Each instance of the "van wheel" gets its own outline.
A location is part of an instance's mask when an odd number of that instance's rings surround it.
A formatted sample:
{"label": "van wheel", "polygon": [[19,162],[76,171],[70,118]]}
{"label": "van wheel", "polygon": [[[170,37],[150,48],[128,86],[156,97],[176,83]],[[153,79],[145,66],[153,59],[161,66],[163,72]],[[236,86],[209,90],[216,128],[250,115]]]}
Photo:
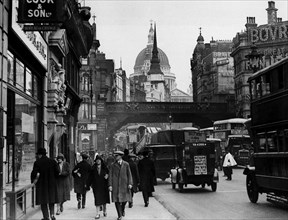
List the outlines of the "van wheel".
{"label": "van wheel", "polygon": [[216,182],[212,182],[211,184],[211,188],[214,193],[217,189],[217,183]]}
{"label": "van wheel", "polygon": [[182,192],[183,192],[183,188],[184,184],[182,183],[178,183],[179,191]]}
{"label": "van wheel", "polygon": [[253,176],[250,174],[248,174],[246,178],[246,186],[247,192],[249,199],[252,203],[257,203],[259,195],[259,194],[256,181],[254,176]]}
{"label": "van wheel", "polygon": [[174,183],[172,183],[172,189],[175,189],[176,188],[176,184]]}

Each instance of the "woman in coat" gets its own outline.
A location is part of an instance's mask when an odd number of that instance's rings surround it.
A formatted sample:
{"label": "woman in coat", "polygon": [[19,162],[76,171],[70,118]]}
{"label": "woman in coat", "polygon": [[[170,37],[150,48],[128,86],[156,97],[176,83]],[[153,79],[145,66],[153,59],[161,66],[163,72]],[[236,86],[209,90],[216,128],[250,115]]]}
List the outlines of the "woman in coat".
{"label": "woman in coat", "polygon": [[131,201],[131,195],[130,191],[132,188],[133,183],[132,176],[130,169],[129,163],[123,160],[122,157],[125,154],[121,151],[115,151],[114,154],[116,158],[116,160],[111,166],[111,168],[109,174],[109,189],[112,193],[112,202],[115,202],[115,206],[117,211],[118,216],[118,220],[122,220],[122,216],[125,216],[125,206],[127,202],[127,201]]}
{"label": "woman in coat", "polygon": [[77,206],[79,210],[81,207],[81,200],[82,202],[82,206],[83,210],[85,208],[86,200],[86,185],[87,179],[89,175],[91,169],[91,165],[87,162],[88,155],[87,155],[83,153],[81,155],[82,159],[74,168],[72,171],[72,175],[74,178],[74,192],[76,193],[76,197],[78,202]]}
{"label": "woman in coat", "polygon": [[93,190],[94,198],[94,203],[96,207],[96,215],[95,219],[99,219],[100,217],[99,211],[101,205],[103,208],[103,216],[107,216],[106,208],[106,204],[111,202],[110,201],[108,186],[108,177],[109,171],[102,159],[98,154],[95,159],[95,164],[93,165],[88,177],[87,182],[87,188],[88,190],[91,185]]}
{"label": "woman in coat", "polygon": [[68,162],[64,161],[64,156],[63,154],[59,154],[57,157],[57,161],[59,169],[59,175],[57,179],[57,183],[58,195],[59,203],[57,203],[57,210],[56,215],[58,215],[64,210],[63,205],[64,202],[68,200],[70,200],[70,182],[69,178],[70,172],[70,167]]}

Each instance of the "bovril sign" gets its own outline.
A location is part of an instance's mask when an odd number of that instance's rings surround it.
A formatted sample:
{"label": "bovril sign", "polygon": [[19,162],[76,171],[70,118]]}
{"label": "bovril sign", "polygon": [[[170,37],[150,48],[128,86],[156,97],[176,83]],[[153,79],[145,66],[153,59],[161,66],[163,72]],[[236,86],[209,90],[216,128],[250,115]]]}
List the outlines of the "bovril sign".
{"label": "bovril sign", "polygon": [[274,25],[264,26],[256,28],[249,28],[248,32],[249,34],[249,40],[253,43],[263,42],[272,41],[283,40],[287,41],[288,37],[288,24],[282,23],[284,24]]}
{"label": "bovril sign", "polygon": [[63,0],[19,0],[18,23],[59,23],[63,22],[63,17],[64,5]]}

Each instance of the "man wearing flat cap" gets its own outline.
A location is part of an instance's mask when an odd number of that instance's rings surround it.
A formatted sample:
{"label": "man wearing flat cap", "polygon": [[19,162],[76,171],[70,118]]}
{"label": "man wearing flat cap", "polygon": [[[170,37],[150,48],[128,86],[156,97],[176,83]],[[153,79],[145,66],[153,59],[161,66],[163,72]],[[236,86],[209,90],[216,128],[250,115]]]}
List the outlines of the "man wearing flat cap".
{"label": "man wearing flat cap", "polygon": [[55,179],[59,176],[59,171],[58,166],[56,161],[47,157],[45,148],[39,148],[36,154],[38,158],[34,163],[32,172],[31,173],[31,182],[36,185],[36,205],[40,205],[44,220],[50,220],[48,219],[54,220],[56,219],[54,215],[54,207],[55,203],[58,203],[57,180]]}
{"label": "man wearing flat cap", "polygon": [[118,216],[117,220],[121,220],[124,215],[125,217],[125,206],[127,202],[127,201],[131,201],[131,194],[130,190],[131,190],[133,184],[132,175],[130,169],[129,163],[123,160],[122,157],[125,154],[121,151],[115,151],[114,154],[116,160],[111,166],[111,168],[109,174],[109,189],[112,193],[111,198],[112,196],[112,202],[114,202]]}

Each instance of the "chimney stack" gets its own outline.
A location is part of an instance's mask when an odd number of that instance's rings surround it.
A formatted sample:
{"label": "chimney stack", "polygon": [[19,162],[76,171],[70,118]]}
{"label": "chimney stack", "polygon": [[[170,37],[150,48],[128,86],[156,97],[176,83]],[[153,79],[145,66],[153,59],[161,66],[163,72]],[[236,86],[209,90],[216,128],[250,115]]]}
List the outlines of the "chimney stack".
{"label": "chimney stack", "polygon": [[267,12],[268,24],[273,24],[277,23],[277,13],[278,9],[276,8],[275,7],[275,2],[273,1],[269,1],[268,4],[268,8],[266,10]]}
{"label": "chimney stack", "polygon": [[245,26],[246,26],[246,29],[252,28],[256,28],[257,26],[257,24],[255,22],[255,17],[247,17],[247,22]]}

